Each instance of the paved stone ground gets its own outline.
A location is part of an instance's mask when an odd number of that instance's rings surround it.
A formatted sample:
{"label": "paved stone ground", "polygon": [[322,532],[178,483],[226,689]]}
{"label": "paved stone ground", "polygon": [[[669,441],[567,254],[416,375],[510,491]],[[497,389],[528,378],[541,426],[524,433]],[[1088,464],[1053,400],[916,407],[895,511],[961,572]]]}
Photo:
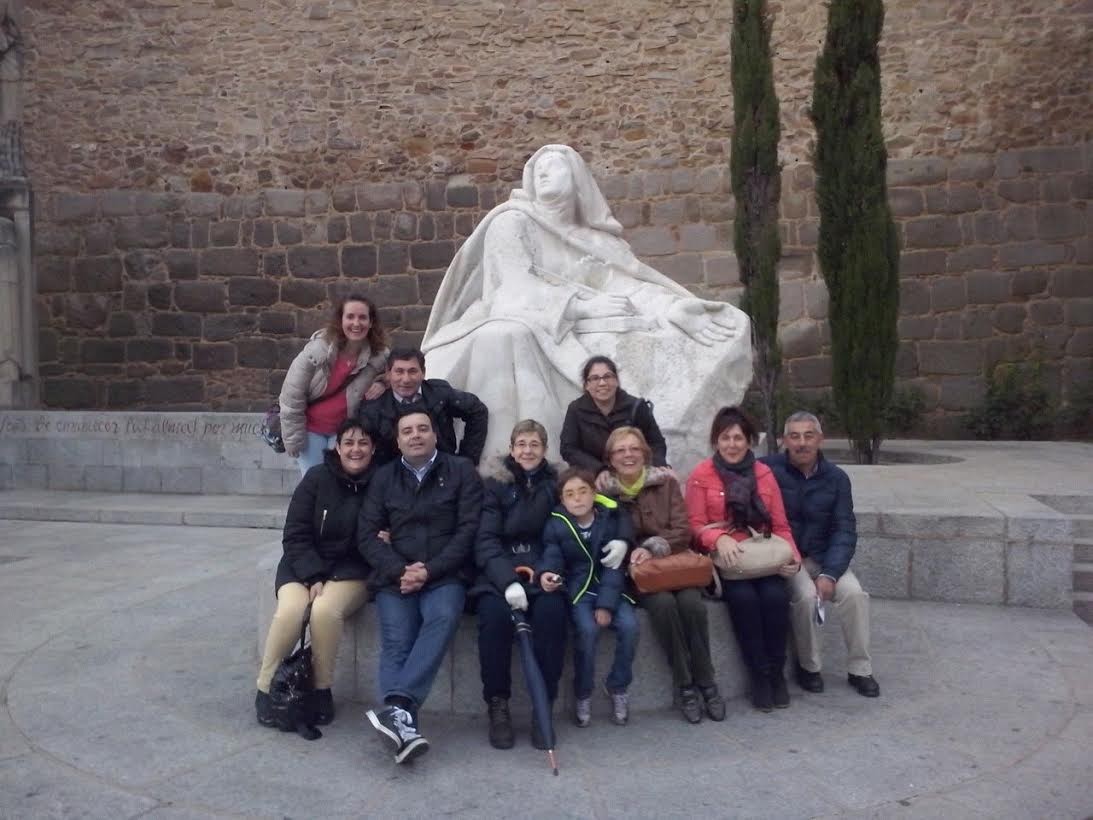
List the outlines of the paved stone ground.
{"label": "paved stone ground", "polygon": [[349,703],[315,744],[254,723],[254,564],[269,531],[170,526],[4,521],[0,533],[0,818],[397,817],[835,817],[1086,818],[1093,814],[1093,631],[1069,612],[877,600],[874,607],[875,664],[884,695],[878,700],[864,700],[843,684],[836,650],[824,695],[795,694],[791,709],[763,715],[734,700],[726,723],[691,726],[669,711],[637,714],[625,729],[600,723],[585,731],[559,721],[560,778],[553,778],[523,733],[516,749],[502,753],[487,747],[483,720],[430,718],[423,728],[434,745],[429,756],[400,768],[363,721],[363,707]]}

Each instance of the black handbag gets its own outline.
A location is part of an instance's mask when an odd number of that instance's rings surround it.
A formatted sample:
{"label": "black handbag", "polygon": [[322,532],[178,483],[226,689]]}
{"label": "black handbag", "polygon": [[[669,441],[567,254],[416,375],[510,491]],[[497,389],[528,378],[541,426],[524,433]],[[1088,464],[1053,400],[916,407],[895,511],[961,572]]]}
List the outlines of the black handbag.
{"label": "black handbag", "polygon": [[310,602],[305,610],[298,647],[281,661],[272,678],[269,691],[273,724],[282,731],[289,732],[295,731],[307,740],[316,740],[323,735],[315,726],[315,713],[313,705],[314,677],[311,646],[307,639],[307,632],[311,610]]}
{"label": "black handbag", "polygon": [[286,450],[282,436],[279,404],[274,404],[265,413],[257,435],[277,453],[284,453]]}

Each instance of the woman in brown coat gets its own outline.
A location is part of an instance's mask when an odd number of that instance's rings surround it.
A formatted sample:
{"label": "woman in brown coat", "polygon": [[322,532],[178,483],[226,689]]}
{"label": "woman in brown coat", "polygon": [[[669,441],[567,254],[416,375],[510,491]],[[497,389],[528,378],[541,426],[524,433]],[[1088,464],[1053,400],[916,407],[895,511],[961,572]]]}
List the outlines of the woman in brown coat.
{"label": "woman in brown coat", "polygon": [[[630,555],[631,564],[690,549],[691,536],[686,506],[679,486],[670,468],[651,466],[652,452],[641,431],[635,427],[623,426],[611,432],[605,447],[605,458],[611,469],[605,492],[619,499],[632,516],[636,546]],[[681,710],[690,723],[699,723],[702,715],[702,700],[709,718],[719,721],[725,718],[725,705],[717,689],[710,651],[706,607],[699,588],[644,594],[639,602],[648,611],[653,628],[671,666],[674,686],[678,693]]]}

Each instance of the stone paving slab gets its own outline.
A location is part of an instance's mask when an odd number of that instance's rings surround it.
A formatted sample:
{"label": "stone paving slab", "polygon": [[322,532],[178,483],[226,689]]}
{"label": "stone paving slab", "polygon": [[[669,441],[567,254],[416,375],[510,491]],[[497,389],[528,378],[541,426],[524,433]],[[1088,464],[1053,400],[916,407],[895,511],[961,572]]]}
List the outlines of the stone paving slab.
{"label": "stone paving slab", "polygon": [[[560,777],[553,778],[521,728],[517,748],[503,753],[487,747],[484,716],[425,716],[422,727],[433,744],[429,756],[400,768],[363,720],[363,706],[337,696],[339,716],[316,743],[260,727],[252,719],[256,665],[253,569],[272,535],[264,530],[12,521],[0,528],[0,555],[27,556],[0,567],[0,818],[86,817],[90,818],[351,817],[744,817],[1085,818],[1093,814],[1093,762],[1087,744],[1093,728],[1093,631],[1070,613],[1037,609],[877,600],[873,610],[875,665],[883,697],[863,700],[837,676],[838,654],[831,656],[827,692],[808,696],[792,685],[793,703],[787,710],[762,715],[733,698],[726,722],[689,725],[667,708],[638,713],[627,728],[600,721],[583,731],[558,716]],[[80,594],[80,579],[96,580]]]}

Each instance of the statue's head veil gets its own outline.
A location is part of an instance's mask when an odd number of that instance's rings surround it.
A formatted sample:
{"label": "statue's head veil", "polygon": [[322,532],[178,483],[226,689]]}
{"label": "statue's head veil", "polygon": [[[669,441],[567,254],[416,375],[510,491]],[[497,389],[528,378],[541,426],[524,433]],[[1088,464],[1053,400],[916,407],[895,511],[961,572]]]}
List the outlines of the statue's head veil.
{"label": "statue's head veil", "polygon": [[558,144],[549,144],[542,147],[534,153],[524,166],[522,180],[522,188],[514,190],[511,195],[511,199],[536,201],[534,174],[535,163],[547,153],[556,153],[566,161],[570,169],[577,200],[577,224],[619,236],[623,228],[613,217],[609,206],[582,157],[571,147]]}
{"label": "statue's head veil", "polygon": [[[436,296],[422,344],[426,353],[435,343],[442,343],[447,337],[436,338],[443,328],[461,318],[482,296],[483,267],[482,258],[486,232],[496,215],[515,209],[538,221],[544,230],[560,232],[559,236],[582,253],[596,253],[639,278],[653,281],[670,290],[685,293],[683,288],[657,272],[642,268],[620,237],[623,228],[613,217],[609,206],[584,161],[576,151],[566,145],[550,144],[542,147],[530,157],[523,169],[522,187],[512,191],[508,202],[499,205],[486,215],[453,258]],[[534,171],[537,161],[547,153],[556,153],[568,163],[575,191],[577,226],[573,227],[554,222],[536,204]],[[591,234],[592,244],[581,241],[586,234]]]}

